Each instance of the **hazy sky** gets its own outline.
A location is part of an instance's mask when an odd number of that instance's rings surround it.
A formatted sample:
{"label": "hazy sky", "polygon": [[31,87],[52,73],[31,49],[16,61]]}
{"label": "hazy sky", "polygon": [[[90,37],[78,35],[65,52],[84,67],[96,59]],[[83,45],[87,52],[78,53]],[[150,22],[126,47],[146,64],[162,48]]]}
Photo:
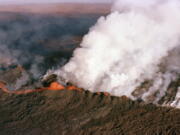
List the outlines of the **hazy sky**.
{"label": "hazy sky", "polygon": [[110,2],[114,0],[0,0],[0,4],[21,4],[36,3],[49,3],[64,2],[81,2],[86,3],[89,2],[87,3],[91,2],[92,3],[97,2],[95,3],[107,2],[105,3]]}

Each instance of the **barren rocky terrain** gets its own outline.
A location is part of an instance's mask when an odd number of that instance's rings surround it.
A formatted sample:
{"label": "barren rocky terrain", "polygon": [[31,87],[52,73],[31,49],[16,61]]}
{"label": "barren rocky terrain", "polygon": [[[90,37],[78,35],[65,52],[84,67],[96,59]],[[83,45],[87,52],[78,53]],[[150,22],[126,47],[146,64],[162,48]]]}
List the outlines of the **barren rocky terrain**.
{"label": "barren rocky terrain", "polygon": [[26,95],[10,95],[0,92],[0,117],[1,115],[0,124],[0,134],[4,135],[72,135],[76,134],[77,135],[122,135],[180,135],[180,110],[169,108],[156,107],[155,105],[150,104],[146,105],[140,102],[134,102],[124,97],[121,98],[101,95],[94,94],[86,91],[80,93],[75,91],[46,91],[38,93],[34,93]]}

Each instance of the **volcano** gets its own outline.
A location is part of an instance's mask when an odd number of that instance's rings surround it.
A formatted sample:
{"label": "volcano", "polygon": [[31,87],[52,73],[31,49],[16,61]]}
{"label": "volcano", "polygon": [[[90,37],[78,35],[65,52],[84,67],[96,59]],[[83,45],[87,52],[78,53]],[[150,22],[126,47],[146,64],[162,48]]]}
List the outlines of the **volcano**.
{"label": "volcano", "polygon": [[[130,98],[126,95],[118,96],[111,91],[110,87],[99,87],[102,82],[110,83],[109,79],[101,81],[97,79],[95,83],[97,87],[87,89],[78,85],[77,80],[89,84],[89,76],[94,75],[89,73],[87,77],[82,76],[81,70],[72,73],[68,72],[69,68],[64,68],[69,77],[56,69],[60,69],[70,61],[74,59],[72,58],[81,51],[75,50],[79,48],[86,51],[91,46],[82,47],[82,41],[89,41],[87,33],[96,28],[92,28],[96,23],[99,17],[106,16],[110,13],[111,5],[107,4],[58,4],[18,5],[12,5],[0,6],[0,135],[95,135],[180,135],[180,111],[177,106],[180,102],[178,92],[180,92],[180,82],[178,57],[180,52],[178,47],[168,53],[168,57],[165,57],[160,64],[160,72],[148,80],[143,80],[131,94],[134,98]],[[82,63],[79,67],[88,68],[89,63],[81,59],[89,53],[86,53],[79,57]],[[109,43],[109,40],[93,40],[93,42],[97,41],[100,43]],[[99,53],[101,47],[97,49],[92,49],[97,53],[91,53],[95,55]],[[142,95],[147,92],[149,88],[151,94],[146,95],[142,99]],[[98,22],[99,25],[107,19],[102,18]],[[102,78],[106,78],[111,72],[104,74]],[[103,60],[108,64],[111,57]],[[119,13],[115,12],[110,19],[115,17]],[[114,65],[112,72],[119,70]],[[133,48],[131,51],[124,49],[125,53],[133,52]],[[108,27],[95,27],[101,30]],[[117,77],[114,73],[110,78]],[[122,57],[129,60],[132,57]],[[166,73],[166,69],[173,69],[170,71]],[[102,37],[98,35],[93,38]],[[106,54],[105,49],[102,54]],[[134,50],[138,54],[139,50]],[[107,51],[112,52],[111,48]],[[74,78],[77,72],[77,78]],[[130,63],[131,67],[135,66]],[[105,22],[103,26],[107,26]],[[91,59],[97,60],[95,57]],[[119,65],[116,61],[115,65]],[[159,41],[163,40],[160,37]],[[96,64],[96,66],[103,66]]]}

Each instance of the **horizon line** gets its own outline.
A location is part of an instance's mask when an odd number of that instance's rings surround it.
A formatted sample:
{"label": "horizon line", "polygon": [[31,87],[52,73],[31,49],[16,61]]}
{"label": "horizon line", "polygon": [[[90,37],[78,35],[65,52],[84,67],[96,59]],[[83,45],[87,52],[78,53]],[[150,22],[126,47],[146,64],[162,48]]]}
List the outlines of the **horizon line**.
{"label": "horizon line", "polygon": [[31,5],[36,4],[110,4],[113,2],[24,2],[26,3],[22,2],[18,2],[16,3],[0,3],[0,7],[2,5],[30,5],[33,4]]}

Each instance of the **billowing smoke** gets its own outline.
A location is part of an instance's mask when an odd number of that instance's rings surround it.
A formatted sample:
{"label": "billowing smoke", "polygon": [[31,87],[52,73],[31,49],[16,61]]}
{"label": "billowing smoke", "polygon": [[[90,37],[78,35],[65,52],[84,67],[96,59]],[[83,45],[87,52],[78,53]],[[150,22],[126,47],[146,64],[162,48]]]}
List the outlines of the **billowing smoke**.
{"label": "billowing smoke", "polygon": [[133,99],[139,99],[157,104],[161,102],[165,105],[180,106],[178,88],[174,88],[175,94],[171,103],[165,102],[164,96],[168,96],[168,90],[172,82],[176,82],[179,78],[180,68],[179,60],[180,52],[179,40],[180,36],[180,2],[177,0],[153,0],[149,1],[139,0],[117,0],[114,5],[111,14],[106,17],[102,17],[97,21],[96,25],[91,28],[88,34],[84,36],[83,40],[79,47],[74,52],[73,56],[67,64],[60,69],[53,72],[67,81],[69,81],[78,86],[93,92],[101,91],[108,92],[116,96],[121,96],[125,95]]}

